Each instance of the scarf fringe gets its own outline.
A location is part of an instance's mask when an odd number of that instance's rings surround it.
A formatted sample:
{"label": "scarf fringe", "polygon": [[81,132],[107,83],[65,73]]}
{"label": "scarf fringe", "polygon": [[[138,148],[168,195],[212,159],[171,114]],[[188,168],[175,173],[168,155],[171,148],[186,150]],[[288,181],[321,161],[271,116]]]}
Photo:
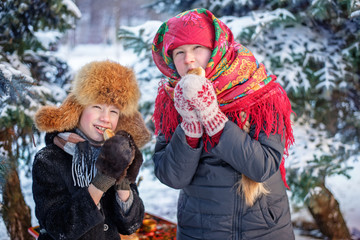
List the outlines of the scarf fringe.
{"label": "scarf fringe", "polygon": [[[277,83],[271,82],[261,89],[245,97],[225,106],[219,108],[229,117],[233,119],[232,121],[236,123],[241,129],[250,116],[250,125],[256,125],[254,137],[257,140],[261,130],[263,130],[268,137],[272,134],[280,134],[285,140],[285,148],[284,155],[288,156],[288,149],[294,142],[294,138],[292,129],[291,114],[292,113],[291,104],[284,89]],[[241,122],[241,112],[246,112],[246,119]]]}
{"label": "scarf fringe", "polygon": [[71,170],[74,186],[83,187],[88,187],[95,176],[97,171],[95,165],[96,160],[100,152],[100,147],[99,143],[90,142],[89,140],[80,130],[76,129],[76,133],[70,132],[64,132],[60,133],[55,137],[53,141],[55,145],[56,145],[72,156],[72,165]]}
{"label": "scarf fringe", "polygon": [[163,82],[159,87],[157,96],[155,100],[155,106],[154,113],[152,119],[155,125],[155,134],[158,135],[160,131],[165,137],[166,141],[170,141],[171,137],[179,123],[180,123],[181,117],[178,113],[174,106],[173,101],[170,97],[166,92],[164,86]]}

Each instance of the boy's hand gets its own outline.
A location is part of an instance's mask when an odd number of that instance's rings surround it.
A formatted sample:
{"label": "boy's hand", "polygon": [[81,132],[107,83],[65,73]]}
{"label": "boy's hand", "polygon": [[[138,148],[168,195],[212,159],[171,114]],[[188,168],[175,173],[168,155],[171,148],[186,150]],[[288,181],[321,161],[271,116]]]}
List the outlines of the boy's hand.
{"label": "boy's hand", "polygon": [[116,133],[116,135],[121,135],[127,138],[134,151],[134,156],[132,161],[129,165],[126,171],[126,180],[127,178],[130,182],[131,183],[135,183],[137,177],[141,166],[143,162],[143,159],[142,154],[136,145],[134,140],[130,134],[125,131],[121,130]]}
{"label": "boy's hand", "polygon": [[141,166],[143,162],[143,159],[142,154],[135,144],[134,142],[135,150],[135,155],[134,159],[130,165],[127,170],[126,179],[127,179],[131,182],[129,183],[135,183],[137,177]]}
{"label": "boy's hand", "polygon": [[119,182],[124,179],[127,173],[127,169],[133,161],[135,156],[135,146],[130,135],[124,131],[120,131],[114,136],[105,141],[104,145],[103,145],[98,158],[96,162],[97,173],[92,181],[93,185],[104,192],[106,192],[116,181]]}

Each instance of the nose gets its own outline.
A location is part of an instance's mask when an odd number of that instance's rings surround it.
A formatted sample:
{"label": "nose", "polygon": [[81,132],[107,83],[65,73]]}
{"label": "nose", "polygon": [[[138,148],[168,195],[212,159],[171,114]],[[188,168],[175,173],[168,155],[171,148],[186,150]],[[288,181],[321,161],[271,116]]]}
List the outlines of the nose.
{"label": "nose", "polygon": [[100,118],[101,121],[106,122],[106,123],[110,121],[110,113],[109,111],[105,109],[105,110],[102,111]]}
{"label": "nose", "polygon": [[195,60],[194,54],[188,52],[188,53],[185,54],[185,64],[189,64],[194,62]]}

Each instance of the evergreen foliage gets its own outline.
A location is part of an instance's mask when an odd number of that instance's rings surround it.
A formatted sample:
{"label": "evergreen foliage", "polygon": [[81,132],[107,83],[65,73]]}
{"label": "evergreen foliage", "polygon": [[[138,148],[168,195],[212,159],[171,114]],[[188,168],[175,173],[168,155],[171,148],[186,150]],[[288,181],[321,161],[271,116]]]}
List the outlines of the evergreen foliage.
{"label": "evergreen foliage", "polygon": [[[314,137],[319,139],[319,131],[324,130],[328,139],[337,139],[339,144],[330,146],[326,151],[319,152],[311,159],[302,159],[307,162],[306,167],[299,168],[291,164],[287,171],[292,172],[289,177],[291,188],[295,190],[292,195],[294,199],[304,199],[303,192],[308,192],[309,186],[325,184],[325,177],[335,174],[346,175],[348,170],[351,170],[345,165],[350,156],[355,156],[359,153],[360,137],[360,126],[359,122],[360,110],[359,98],[360,88],[359,54],[360,34],[360,17],[352,18],[352,14],[356,9],[353,1],[315,1],[302,4],[302,12],[292,11],[293,7],[289,5],[280,10],[287,13],[271,19],[268,14],[273,15],[281,9],[273,9],[269,12],[256,11],[252,13],[258,21],[256,25],[241,29],[237,35],[238,39],[251,49],[256,49],[257,53],[263,57],[265,64],[278,78],[287,91],[292,102],[294,111],[301,120],[311,124],[315,132]],[[322,171],[324,166],[336,166],[337,172]],[[310,137],[305,141],[312,145]],[[321,179],[318,175],[320,172],[324,173]],[[312,164],[319,161],[323,164]],[[284,18],[285,14],[292,17]],[[299,118],[294,120],[300,122]]]}
{"label": "evergreen foliage", "polygon": [[[0,6],[0,90],[1,95],[0,110],[0,120],[2,128],[0,130],[16,126],[20,128],[25,127],[24,122],[22,117],[16,121],[9,121],[8,117],[17,115],[20,116],[24,115],[31,119],[33,113],[38,108],[39,104],[44,104],[51,93],[49,89],[49,84],[54,84],[60,88],[65,86],[70,77],[68,65],[61,60],[54,57],[46,51],[49,46],[44,46],[35,34],[39,31],[47,31],[56,30],[62,32],[73,26],[74,17],[78,15],[76,8],[72,8],[68,1],[57,0],[45,1],[39,0],[33,1],[13,0],[11,1],[1,1]],[[54,96],[52,100],[55,104],[63,96],[59,96],[57,100]],[[24,113],[12,115],[10,113],[15,111],[20,111]],[[31,126],[32,122],[27,122]]]}
{"label": "evergreen foliage", "polygon": [[318,159],[318,155],[313,155],[314,159],[306,162],[307,167],[302,171],[299,172],[294,169],[289,169],[288,174],[289,183],[293,189],[298,189],[296,193],[293,197],[296,203],[301,207],[304,202],[308,201],[309,194],[315,187],[320,186],[326,186],[326,178],[333,175],[341,175],[349,179],[351,179],[347,171],[353,169],[352,167],[348,166],[343,166],[342,161],[337,159],[333,156],[327,155],[321,155]]}
{"label": "evergreen foliage", "polygon": [[[158,21],[149,21],[138,27],[130,27],[122,26],[118,32],[118,37],[121,42],[124,49],[132,49],[139,59],[134,65],[133,68],[135,69],[138,81],[139,81],[140,89],[147,89],[153,85],[157,85],[159,81],[163,76],[156,66],[152,58],[151,51],[153,38],[157,30],[160,26],[162,22]],[[151,121],[151,117],[154,111],[154,99],[156,92],[153,95],[149,94],[153,98],[140,101],[140,111],[143,116],[145,116],[145,120],[147,125],[150,130],[155,131],[154,123]],[[145,159],[144,165],[148,166],[152,164],[151,157],[153,153],[154,147],[150,142],[147,147],[143,148],[142,153],[146,156]]]}
{"label": "evergreen foliage", "polygon": [[40,49],[45,50],[43,45],[35,35],[37,31],[47,31],[56,30],[63,32],[73,26],[73,17],[78,13],[71,11],[68,7],[67,1],[57,0],[9,0],[9,1],[0,1],[0,45],[2,48],[2,52],[12,53],[17,52],[20,56],[25,52],[23,51],[30,49],[35,51]]}
{"label": "evergreen foliage", "polygon": [[[36,31],[46,31],[53,30],[64,31],[72,26],[71,22],[75,15],[75,11],[70,11],[64,3],[65,1],[54,0],[50,1],[24,1],[14,0],[0,2],[0,92],[1,96],[0,107],[0,132],[5,132],[12,128],[14,133],[13,138],[4,136],[0,138],[0,147],[8,146],[6,150],[13,160],[14,149],[9,147],[10,143],[18,141],[22,137],[31,136],[33,123],[32,120],[33,115],[39,106],[44,104],[49,100],[55,103],[61,100],[65,96],[64,85],[70,79],[69,69],[66,63],[61,60],[54,57],[45,51],[49,46],[44,46],[36,35]],[[24,151],[26,156],[31,156],[29,147],[28,151]],[[54,90],[50,91],[50,84],[55,84]],[[18,147],[16,143],[13,147]]]}
{"label": "evergreen foliage", "polygon": [[[18,178],[17,170],[19,166],[23,166],[30,172],[33,154],[35,149],[33,144],[42,142],[33,126],[33,116],[37,109],[42,105],[50,103],[54,104],[62,100],[66,96],[67,84],[71,76],[69,68],[65,62],[53,56],[48,50],[51,46],[45,43],[38,37],[40,32],[50,33],[55,32],[61,33],[73,26],[74,18],[80,16],[80,12],[71,0],[12,0],[0,2],[0,179],[1,185],[9,189],[20,189],[19,181],[8,181],[9,176]],[[16,209],[28,209],[24,201],[20,201],[23,197],[4,190],[3,197],[4,204],[0,211],[12,239],[28,239],[28,234],[26,230],[29,226],[30,212],[15,213]],[[27,217],[18,219],[17,226],[10,226],[19,214]],[[21,219],[28,219],[25,221],[20,223]]]}
{"label": "evergreen foliage", "polygon": [[[162,75],[157,69],[156,65],[153,61],[151,53],[152,43],[155,33],[162,23],[159,21],[148,21],[142,25],[135,28],[123,26],[119,29],[118,33],[118,37],[122,44],[125,49],[132,49],[134,52],[141,60],[136,63],[134,67],[140,71],[137,71],[137,76],[138,80],[143,81],[150,81],[156,78],[160,78]],[[143,68],[144,64],[147,68]]]}

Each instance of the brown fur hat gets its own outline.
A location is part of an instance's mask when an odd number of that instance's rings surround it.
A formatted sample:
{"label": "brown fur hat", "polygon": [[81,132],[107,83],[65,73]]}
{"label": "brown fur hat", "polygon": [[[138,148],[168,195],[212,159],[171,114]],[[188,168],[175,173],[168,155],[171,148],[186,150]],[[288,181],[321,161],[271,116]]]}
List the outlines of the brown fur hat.
{"label": "brown fur hat", "polygon": [[83,109],[88,105],[96,103],[114,105],[120,109],[120,115],[117,130],[121,129],[130,133],[133,137],[138,147],[143,146],[150,138],[150,133],[145,124],[140,113],[138,111],[138,101],[140,97],[140,92],[134,72],[130,69],[112,61],[107,60],[105,61],[97,61],[91,62],[83,66],[76,75],[72,84],[72,88],[70,93],[64,101],[59,107],[53,106],[44,106],[39,109],[35,115],[35,122],[36,126],[40,131],[51,132],[60,132],[74,129],[78,124]]}

